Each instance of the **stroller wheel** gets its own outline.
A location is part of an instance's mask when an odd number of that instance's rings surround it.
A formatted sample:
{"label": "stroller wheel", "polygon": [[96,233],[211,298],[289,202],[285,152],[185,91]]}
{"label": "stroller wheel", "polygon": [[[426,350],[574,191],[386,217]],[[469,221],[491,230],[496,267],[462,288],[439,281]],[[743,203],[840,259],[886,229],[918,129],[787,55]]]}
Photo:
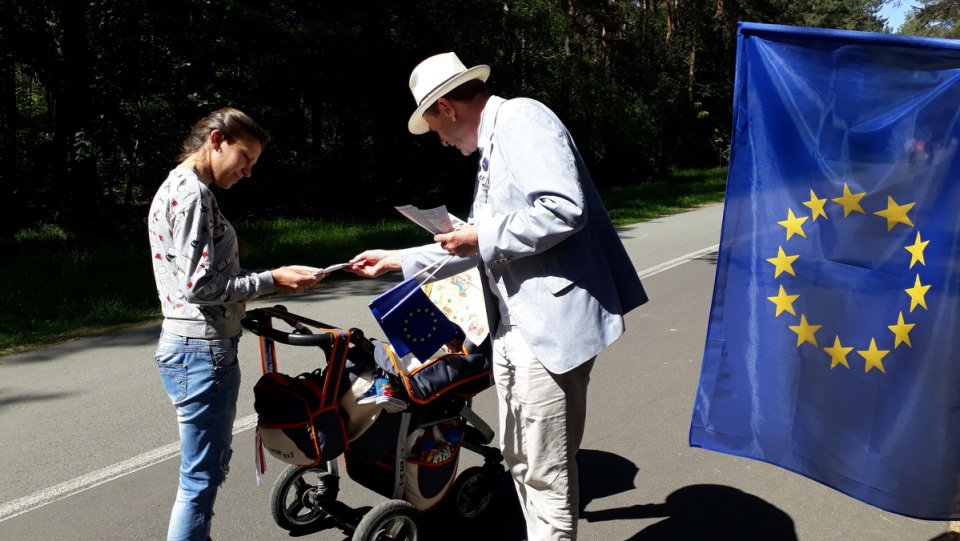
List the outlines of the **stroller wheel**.
{"label": "stroller wheel", "polygon": [[498,478],[494,478],[485,467],[476,466],[465,469],[455,480],[447,496],[450,505],[455,513],[464,519],[473,519],[484,513],[488,508],[493,498],[493,493],[497,486]]}
{"label": "stroller wheel", "polygon": [[356,528],[352,537],[352,541],[415,541],[419,539],[418,512],[412,504],[403,500],[388,500],[378,504],[365,514]]}
{"label": "stroller wheel", "polygon": [[299,533],[310,531],[315,524],[328,516],[317,504],[317,502],[335,500],[339,490],[337,476],[329,472],[325,463],[317,466],[302,466],[290,465],[285,468],[274,484],[271,496],[272,515],[277,525],[290,532]]}

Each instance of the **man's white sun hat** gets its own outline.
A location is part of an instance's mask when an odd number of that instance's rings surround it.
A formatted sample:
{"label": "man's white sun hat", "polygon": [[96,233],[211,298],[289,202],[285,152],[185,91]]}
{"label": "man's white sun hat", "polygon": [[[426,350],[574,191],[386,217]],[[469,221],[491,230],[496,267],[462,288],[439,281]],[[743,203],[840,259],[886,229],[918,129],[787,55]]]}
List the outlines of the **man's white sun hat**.
{"label": "man's white sun hat", "polygon": [[486,65],[480,65],[467,69],[454,52],[448,52],[429,57],[423,61],[413,70],[409,82],[409,87],[418,106],[408,121],[408,130],[414,134],[422,134],[429,131],[429,127],[423,118],[424,112],[440,98],[458,86],[470,80],[477,79],[485,82],[490,75],[490,67]]}

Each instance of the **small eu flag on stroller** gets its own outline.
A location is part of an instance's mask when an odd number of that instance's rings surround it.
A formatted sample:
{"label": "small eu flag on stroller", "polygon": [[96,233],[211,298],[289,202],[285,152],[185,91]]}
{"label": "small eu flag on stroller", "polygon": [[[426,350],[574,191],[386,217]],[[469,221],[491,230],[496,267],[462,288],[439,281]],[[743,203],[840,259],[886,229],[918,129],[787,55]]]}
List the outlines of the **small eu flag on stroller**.
{"label": "small eu flag on stroller", "polygon": [[388,341],[397,355],[401,357],[411,352],[417,359],[425,361],[441,347],[458,334],[458,329],[429,298],[421,289],[417,276],[413,276],[374,299],[369,305],[372,313],[384,332]]}

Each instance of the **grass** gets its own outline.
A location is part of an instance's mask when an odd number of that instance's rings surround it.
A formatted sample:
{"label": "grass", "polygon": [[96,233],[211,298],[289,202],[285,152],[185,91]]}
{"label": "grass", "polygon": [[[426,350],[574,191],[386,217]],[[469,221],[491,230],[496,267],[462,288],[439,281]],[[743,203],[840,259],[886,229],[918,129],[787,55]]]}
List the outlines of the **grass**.
{"label": "grass", "polygon": [[726,183],[726,167],[705,170],[685,170],[673,171],[666,180],[612,188],[603,192],[602,197],[611,219],[615,225],[620,226],[649,220],[699,207],[708,204],[723,201]]}
{"label": "grass", "polygon": [[[11,239],[0,241],[5,256],[0,261],[0,280],[9,288],[0,298],[0,356],[158,321],[160,317],[144,225],[132,228],[129,238],[106,245],[102,242],[87,241],[54,226],[22,231]],[[429,242],[430,238],[421,228],[401,217],[397,220],[372,224],[335,223],[318,220],[276,219],[234,223],[241,237],[241,255],[245,268],[270,268],[294,262],[321,266],[347,260],[364,249],[372,247],[388,248],[410,246]],[[673,171],[665,180],[603,190],[601,195],[615,225],[626,225],[684,211],[723,200],[726,177],[726,168],[705,170]],[[337,280],[332,277],[317,287],[336,287]],[[339,272],[340,280],[351,279],[352,275]]]}

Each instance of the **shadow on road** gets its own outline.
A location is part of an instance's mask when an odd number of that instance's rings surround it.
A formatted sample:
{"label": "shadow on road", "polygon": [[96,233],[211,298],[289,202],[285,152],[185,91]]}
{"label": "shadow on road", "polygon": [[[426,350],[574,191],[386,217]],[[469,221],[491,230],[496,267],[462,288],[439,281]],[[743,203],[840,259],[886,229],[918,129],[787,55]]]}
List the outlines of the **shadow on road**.
{"label": "shadow on road", "polygon": [[4,389],[0,387],[0,408],[6,406],[31,402],[42,402],[69,398],[76,395],[76,393],[9,393]]}
{"label": "shadow on road", "polygon": [[[760,498],[729,486],[704,484],[684,487],[669,495],[664,503],[640,504],[627,507],[590,511],[586,510],[591,502],[635,489],[634,480],[639,470],[635,464],[623,457],[604,451],[583,449],[578,455],[580,474],[581,507],[580,518],[589,522],[618,521],[661,518],[665,519],[642,529],[626,541],[675,541],[683,539],[721,541],[798,541],[793,521],[786,513]],[[522,541],[525,536],[524,521],[511,479],[505,474],[490,507],[483,516],[471,521],[460,519],[448,509],[441,508],[423,514],[420,521],[424,539],[447,539],[455,537],[460,541]],[[949,533],[929,541],[960,541],[960,534]],[[330,521],[317,525],[316,531],[337,528]],[[360,515],[370,508],[357,509]]]}
{"label": "shadow on road", "polygon": [[731,487],[720,485],[691,485],[677,490],[668,496],[663,504],[640,504],[629,507],[582,513],[581,518],[591,521],[644,519],[665,517],[664,520],[645,528],[628,541],[674,541],[682,539],[721,541],[798,541],[792,519],[784,512],[760,498]]}
{"label": "shadow on road", "polygon": [[582,519],[584,511],[592,501],[636,489],[634,481],[639,469],[634,463],[623,457],[606,451],[586,449],[581,449],[577,456],[579,472],[580,496],[580,510]]}

